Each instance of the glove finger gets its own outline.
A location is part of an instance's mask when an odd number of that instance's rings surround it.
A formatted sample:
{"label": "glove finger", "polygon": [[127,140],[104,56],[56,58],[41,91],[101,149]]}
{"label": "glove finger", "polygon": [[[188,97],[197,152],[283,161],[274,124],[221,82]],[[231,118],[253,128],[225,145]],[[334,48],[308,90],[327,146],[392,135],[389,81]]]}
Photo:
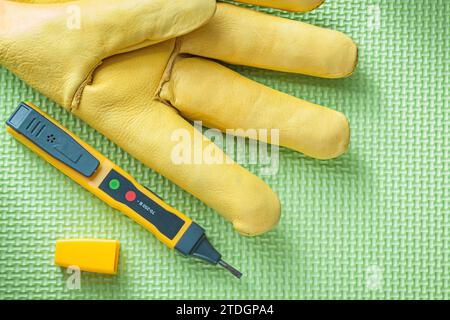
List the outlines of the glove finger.
{"label": "glove finger", "polygon": [[239,2],[274,8],[297,12],[305,12],[313,10],[317,8],[324,3],[325,0],[239,0]]}
{"label": "glove finger", "polygon": [[352,74],[357,64],[358,51],[354,42],[347,36],[340,32],[322,28],[296,21],[281,18],[227,4],[222,3],[217,6],[216,13],[209,23],[193,32],[182,37],[180,47],[182,52],[220,60],[229,63],[287,72],[292,72],[326,78],[340,78]]}
{"label": "glove finger", "polygon": [[[193,120],[202,120],[206,126],[226,131],[228,129],[243,129],[246,136],[249,129],[279,129],[279,144],[301,152],[309,156],[320,159],[328,159],[337,157],[347,150],[349,143],[349,123],[343,114],[333,110],[307,102],[264,86],[244,77],[233,71],[217,63],[200,58],[184,58],[176,61],[170,80],[163,86],[161,97],[167,100],[179,110],[183,116]],[[269,131],[270,142],[274,143]]]}
{"label": "glove finger", "polygon": [[63,3],[39,5],[0,0],[0,63],[10,70],[34,88],[68,109],[77,109],[79,100],[79,95],[94,69],[107,57],[162,41],[189,32],[203,24],[214,14],[216,4],[214,0],[131,0],[125,1],[117,0],[75,1]]}
{"label": "glove finger", "polygon": [[[56,39],[65,40],[61,35],[65,31],[70,33],[71,15],[76,7],[80,15],[80,23],[79,28],[84,31],[79,34],[80,38],[88,33],[92,33],[103,40],[91,44],[104,48],[106,54],[114,54],[131,50],[167,40],[187,33],[206,23],[213,16],[215,9],[215,0],[173,0],[169,1],[163,0],[76,0],[14,0],[10,1],[0,0],[4,9],[3,20],[11,21],[12,25],[5,27],[13,30],[23,28],[25,18],[30,17],[32,26],[37,27],[43,24],[56,23],[59,32],[54,35]],[[20,26],[16,21],[21,21]]]}
{"label": "glove finger", "polygon": [[[267,184],[260,179],[229,159],[218,163],[195,162],[192,157],[196,151],[201,155],[212,154],[220,160],[226,157],[221,149],[205,138],[197,131],[171,107],[154,100],[154,93],[158,86],[158,79],[164,70],[166,54],[170,52],[170,44],[162,44],[109,58],[97,69],[92,83],[85,88],[80,106],[74,113],[106,136],[141,162],[163,175],[214,209],[233,224],[237,231],[246,235],[255,235],[263,233],[274,227],[278,223],[280,212],[280,205],[277,197]],[[176,151],[182,146],[181,141],[173,137],[194,141],[199,148],[194,148],[193,144],[188,144],[184,151],[192,156],[181,157]]]}

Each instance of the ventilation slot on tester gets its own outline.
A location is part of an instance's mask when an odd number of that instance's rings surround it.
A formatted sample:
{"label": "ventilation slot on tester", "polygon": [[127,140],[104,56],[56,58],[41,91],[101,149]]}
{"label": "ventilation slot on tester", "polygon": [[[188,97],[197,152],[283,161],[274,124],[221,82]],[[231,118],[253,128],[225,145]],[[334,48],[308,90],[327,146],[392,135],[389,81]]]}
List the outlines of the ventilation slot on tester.
{"label": "ventilation slot on tester", "polygon": [[30,134],[36,136],[34,137],[39,137],[41,133],[42,133],[46,126],[45,124],[42,124],[42,122],[38,120],[35,119],[37,118],[33,118],[26,128],[26,129]]}

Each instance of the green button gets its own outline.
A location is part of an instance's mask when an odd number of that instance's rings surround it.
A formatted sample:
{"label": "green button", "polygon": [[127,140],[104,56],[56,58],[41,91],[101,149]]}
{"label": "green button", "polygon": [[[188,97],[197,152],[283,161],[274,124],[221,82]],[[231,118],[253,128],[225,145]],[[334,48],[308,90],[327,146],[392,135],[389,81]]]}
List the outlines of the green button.
{"label": "green button", "polygon": [[112,179],[109,183],[109,187],[113,190],[116,190],[120,188],[120,181],[116,179]]}

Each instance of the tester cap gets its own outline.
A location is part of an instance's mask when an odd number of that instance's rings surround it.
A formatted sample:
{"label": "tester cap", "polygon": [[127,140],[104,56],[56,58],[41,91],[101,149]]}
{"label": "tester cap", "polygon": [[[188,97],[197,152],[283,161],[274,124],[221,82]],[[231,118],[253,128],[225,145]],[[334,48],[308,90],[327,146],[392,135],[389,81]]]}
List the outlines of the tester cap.
{"label": "tester cap", "polygon": [[63,240],[57,240],[55,254],[55,264],[62,267],[78,266],[83,271],[107,274],[117,274],[117,269],[120,245],[118,240],[96,239],[65,239]]}

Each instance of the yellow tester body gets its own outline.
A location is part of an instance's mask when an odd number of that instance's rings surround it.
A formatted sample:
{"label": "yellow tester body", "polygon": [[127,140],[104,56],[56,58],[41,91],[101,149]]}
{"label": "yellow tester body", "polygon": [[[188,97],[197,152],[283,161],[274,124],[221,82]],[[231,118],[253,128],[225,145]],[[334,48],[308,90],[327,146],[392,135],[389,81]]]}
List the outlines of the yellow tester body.
{"label": "yellow tester body", "polygon": [[122,212],[152,233],[161,241],[170,248],[174,248],[185,256],[192,256],[213,264],[222,266],[239,278],[242,274],[222,260],[220,255],[209,243],[202,228],[182,213],[169,205],[148,189],[141,185],[130,175],[97,151],[47,115],[31,103],[21,103],[6,123],[8,133],[32,150],[58,169],[112,207]]}

